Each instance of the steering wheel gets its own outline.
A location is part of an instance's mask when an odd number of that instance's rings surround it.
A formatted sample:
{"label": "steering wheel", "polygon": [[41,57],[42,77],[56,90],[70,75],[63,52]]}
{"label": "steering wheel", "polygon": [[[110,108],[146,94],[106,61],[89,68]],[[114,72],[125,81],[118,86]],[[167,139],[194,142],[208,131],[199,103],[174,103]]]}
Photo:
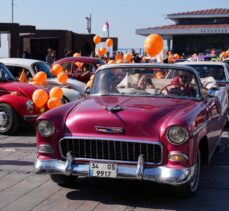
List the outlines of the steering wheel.
{"label": "steering wheel", "polygon": [[[185,88],[183,85],[179,84],[170,84],[164,87],[160,90],[159,95],[161,94],[165,94],[162,92],[166,91],[165,95],[172,94],[180,95],[184,95],[184,92],[182,92],[186,89]],[[180,88],[172,91],[174,91],[174,93],[171,93],[171,90],[174,88]],[[169,88],[170,87],[172,88]]]}

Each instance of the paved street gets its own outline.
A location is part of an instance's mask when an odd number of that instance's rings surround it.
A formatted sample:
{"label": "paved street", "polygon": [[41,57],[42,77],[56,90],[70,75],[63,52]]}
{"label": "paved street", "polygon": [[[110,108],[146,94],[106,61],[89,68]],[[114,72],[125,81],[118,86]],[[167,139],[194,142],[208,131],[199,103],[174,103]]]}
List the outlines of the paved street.
{"label": "paved street", "polygon": [[33,165],[36,155],[36,144],[35,133],[32,128],[21,128],[20,132],[15,136],[0,136],[0,211],[6,211],[19,210],[23,211],[28,210],[40,211],[45,210],[97,210],[125,210],[129,211],[134,210],[215,210],[229,210],[229,181],[228,177],[229,173],[229,129],[225,129],[221,143],[214,156],[210,166],[207,166],[202,169],[200,189],[198,193],[195,197],[188,199],[178,199],[173,196],[167,186],[158,185],[147,182],[135,181],[89,179],[81,178],[76,187],[71,188],[63,188],[58,186],[51,181],[47,175],[35,175],[33,172]]}

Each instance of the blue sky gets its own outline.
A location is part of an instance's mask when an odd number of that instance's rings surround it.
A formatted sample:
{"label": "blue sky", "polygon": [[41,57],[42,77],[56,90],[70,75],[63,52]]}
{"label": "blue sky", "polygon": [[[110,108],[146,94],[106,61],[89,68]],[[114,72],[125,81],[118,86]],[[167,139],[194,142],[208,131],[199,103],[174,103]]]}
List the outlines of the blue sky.
{"label": "blue sky", "polygon": [[[137,28],[144,28],[172,24],[173,22],[165,19],[166,15],[172,13],[192,11],[205,9],[222,8],[229,8],[229,0],[160,0],[162,1],[156,0],[115,0],[111,1],[107,0],[37,0],[14,0],[14,22],[23,25],[35,25],[37,29],[64,29],[73,31],[79,33],[87,33],[86,26],[86,21],[85,17],[92,14],[92,33],[102,36],[105,35],[102,30],[103,25],[107,19],[110,25],[110,36],[118,37],[119,41],[119,48],[142,48],[145,38],[134,33]],[[11,4],[12,0],[0,0],[1,3],[0,22],[11,22]]]}

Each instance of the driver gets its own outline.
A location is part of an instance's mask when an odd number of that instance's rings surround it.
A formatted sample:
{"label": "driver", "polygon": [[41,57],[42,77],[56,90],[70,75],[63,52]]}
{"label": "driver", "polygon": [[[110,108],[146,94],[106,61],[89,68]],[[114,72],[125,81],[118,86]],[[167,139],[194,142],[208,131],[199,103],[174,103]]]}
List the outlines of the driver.
{"label": "driver", "polygon": [[186,96],[196,96],[196,91],[191,82],[193,78],[192,74],[190,72],[186,71],[178,71],[178,75],[174,77],[171,83],[171,85],[174,85],[174,88],[171,88],[169,91],[170,95],[171,94]]}

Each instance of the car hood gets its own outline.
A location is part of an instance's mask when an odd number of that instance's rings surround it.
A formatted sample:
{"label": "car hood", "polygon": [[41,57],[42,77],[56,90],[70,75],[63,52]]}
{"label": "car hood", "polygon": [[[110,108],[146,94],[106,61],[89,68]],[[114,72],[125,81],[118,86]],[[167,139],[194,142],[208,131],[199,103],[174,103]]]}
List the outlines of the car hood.
{"label": "car hood", "polygon": [[35,90],[39,88],[41,88],[41,87],[33,85],[26,83],[13,82],[9,83],[6,83],[1,85],[2,88],[9,91],[19,92],[22,95],[30,99],[32,99],[32,95]]}
{"label": "car hood", "polygon": [[[172,118],[179,118],[187,114],[192,108],[196,106],[197,101],[180,99],[168,98],[137,97],[125,97],[105,96],[103,97],[100,96],[96,97],[89,97],[77,105],[69,114],[66,120],[66,135],[75,136],[98,136],[106,134],[122,138],[128,136],[133,138],[142,139],[148,138],[150,139],[158,137],[160,127],[163,122]],[[116,131],[117,127],[119,132]]]}

